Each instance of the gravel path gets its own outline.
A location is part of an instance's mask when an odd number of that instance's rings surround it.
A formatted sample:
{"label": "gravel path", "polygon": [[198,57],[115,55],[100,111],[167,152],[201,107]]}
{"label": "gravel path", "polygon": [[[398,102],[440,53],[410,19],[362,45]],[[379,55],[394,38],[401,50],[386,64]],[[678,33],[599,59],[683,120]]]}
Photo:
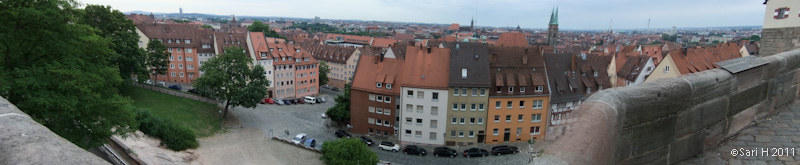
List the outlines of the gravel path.
{"label": "gravel path", "polygon": [[196,154],[199,155],[196,163],[209,165],[216,164],[235,164],[240,165],[259,164],[282,165],[305,165],[324,164],[320,159],[321,154],[302,149],[285,143],[266,138],[265,134],[260,129],[252,128],[234,128],[229,129],[225,132],[209,137],[200,139],[201,146],[197,149]]}

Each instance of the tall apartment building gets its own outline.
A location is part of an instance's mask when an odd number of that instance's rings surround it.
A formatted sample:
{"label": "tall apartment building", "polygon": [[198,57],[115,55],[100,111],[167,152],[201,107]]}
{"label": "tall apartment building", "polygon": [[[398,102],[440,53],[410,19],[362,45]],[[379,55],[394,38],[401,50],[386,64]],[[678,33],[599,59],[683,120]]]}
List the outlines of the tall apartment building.
{"label": "tall apartment building", "polygon": [[358,68],[355,73],[350,93],[351,104],[350,109],[351,114],[350,123],[352,126],[351,131],[355,133],[375,135],[376,136],[392,136],[397,134],[399,122],[401,87],[397,85],[404,83],[403,70],[405,62],[404,51],[396,51],[396,49],[390,48],[386,50],[378,52],[364,52],[358,63]]}
{"label": "tall apartment building", "polygon": [[487,120],[486,130],[488,131],[485,143],[490,144],[509,142],[522,142],[530,140],[545,140],[550,95],[544,61],[538,47],[490,47],[490,72],[492,89],[489,93],[488,101],[489,105],[487,116],[491,119]]}
{"label": "tall apartment building", "polygon": [[273,61],[273,68],[275,72],[274,82],[275,84],[274,90],[271,92],[273,97],[281,99],[290,98],[295,98],[295,93],[296,89],[295,82],[296,84],[295,75],[295,47],[288,45],[285,41],[281,39],[271,38],[267,38],[266,41],[267,41],[268,49],[267,55],[272,57]]}
{"label": "tall apartment building", "polygon": [[[251,58],[256,67],[260,67],[264,68],[265,72],[265,77],[271,82],[269,87],[269,91],[274,91],[275,83],[275,79],[274,72],[276,68],[273,65],[273,59],[269,52],[270,49],[267,43],[267,37],[261,32],[248,32],[247,39],[248,48],[250,52],[254,52],[251,54]],[[272,98],[272,92],[270,92],[270,98]]]}
{"label": "tall apartment building", "polygon": [[400,125],[401,134],[399,138],[400,143],[405,144],[444,145],[445,130],[447,117],[447,113],[441,113],[448,107],[449,77],[450,49],[445,47],[427,46],[406,46],[405,65],[403,69],[403,80],[402,87],[400,119],[403,122]]}
{"label": "tall apartment building", "polygon": [[449,89],[447,103],[450,107],[444,107],[441,111],[446,111],[447,117],[450,121],[446,121],[446,131],[448,134],[445,138],[445,144],[449,146],[458,145],[456,146],[472,145],[478,143],[484,143],[486,136],[486,126],[489,91],[491,86],[490,80],[487,76],[489,73],[489,49],[488,44],[482,43],[448,43],[448,47],[451,49],[449,70]]}
{"label": "tall apartment building", "polygon": [[307,96],[316,96],[319,92],[319,74],[318,61],[314,58],[308,52],[303,50],[299,45],[290,44],[294,49],[294,54],[295,78],[295,98],[301,98]]}
{"label": "tall apartment building", "polygon": [[191,84],[195,78],[199,77],[199,70],[198,55],[202,53],[204,55],[211,52],[207,46],[213,43],[213,32],[208,29],[199,28],[197,25],[183,24],[156,24],[142,23],[137,25],[137,32],[140,32],[140,36],[146,36],[140,38],[140,46],[145,46],[151,40],[158,40],[162,41],[170,53],[168,70],[165,74],[156,76],[155,79],[158,81],[174,83]]}
{"label": "tall apartment building", "polygon": [[342,47],[327,45],[322,45],[315,43],[309,43],[303,44],[304,49],[308,50],[314,58],[318,59],[321,62],[325,62],[328,66],[330,71],[327,75],[329,79],[328,83],[329,85],[343,89],[345,84],[350,84],[356,69],[363,49],[372,49],[376,52],[382,51],[380,49],[361,47],[363,48]]}

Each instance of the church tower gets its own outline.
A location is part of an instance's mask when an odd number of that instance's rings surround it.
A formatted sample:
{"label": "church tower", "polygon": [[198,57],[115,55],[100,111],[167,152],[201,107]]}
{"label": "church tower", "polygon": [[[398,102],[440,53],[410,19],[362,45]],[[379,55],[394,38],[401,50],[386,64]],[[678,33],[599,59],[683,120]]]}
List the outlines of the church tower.
{"label": "church tower", "polygon": [[552,12],[548,28],[547,41],[548,45],[553,46],[554,46],[557,44],[558,36],[557,38],[558,30],[558,8],[556,7]]}

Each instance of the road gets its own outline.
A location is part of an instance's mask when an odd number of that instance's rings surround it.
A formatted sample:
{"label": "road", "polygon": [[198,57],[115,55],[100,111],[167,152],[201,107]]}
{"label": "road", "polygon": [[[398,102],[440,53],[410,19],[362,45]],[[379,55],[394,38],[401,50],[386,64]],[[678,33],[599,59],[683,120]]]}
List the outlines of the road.
{"label": "road", "polygon": [[[245,108],[237,107],[231,113],[237,116],[243,128],[254,128],[261,129],[268,137],[271,129],[273,134],[280,137],[289,138],[294,136],[299,133],[306,133],[309,138],[317,139],[319,147],[325,141],[337,140],[334,133],[337,129],[332,127],[326,127],[327,120],[321,118],[321,114],[330,107],[335,105],[333,98],[334,91],[323,89],[321,97],[326,97],[330,100],[326,103],[310,105],[309,104],[293,105],[275,105],[265,104],[259,105],[255,108]],[[373,138],[376,144],[370,147],[377,153],[380,159],[392,162],[392,164],[503,164],[527,164],[530,157],[527,153],[527,144],[516,144],[522,152],[514,155],[493,156],[474,158],[464,158],[462,154],[455,158],[432,157],[433,147],[422,146],[428,151],[428,155],[422,157],[414,155],[406,155],[401,152],[395,152],[378,150],[377,145],[381,140],[377,138]],[[477,147],[489,150],[493,145],[477,145],[471,147]],[[458,148],[452,147],[461,153],[462,151],[469,148]],[[358,137],[358,134],[353,134],[353,137]],[[290,132],[287,137],[285,131]]]}

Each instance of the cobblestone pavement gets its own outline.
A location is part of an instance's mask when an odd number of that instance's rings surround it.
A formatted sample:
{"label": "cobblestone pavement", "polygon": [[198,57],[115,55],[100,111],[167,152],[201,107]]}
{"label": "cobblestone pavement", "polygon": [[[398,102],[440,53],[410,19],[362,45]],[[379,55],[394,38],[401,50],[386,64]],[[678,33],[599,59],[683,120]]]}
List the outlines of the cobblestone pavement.
{"label": "cobblestone pavement", "polygon": [[[270,136],[270,130],[272,130],[272,135],[284,138],[291,137],[299,133],[306,133],[308,137],[316,139],[320,146],[325,141],[337,140],[333,133],[339,128],[332,126],[326,128],[326,124],[331,125],[329,120],[322,119],[320,115],[330,107],[335,105],[333,91],[326,91],[320,96],[329,98],[327,103],[310,105],[306,104],[300,105],[260,105],[255,108],[245,108],[237,107],[231,113],[235,115],[245,129],[250,128],[261,129],[264,133],[264,137]],[[422,157],[414,155],[406,155],[401,152],[380,151],[375,144],[371,147],[378,155],[381,160],[388,161],[393,165],[436,164],[527,164],[530,158],[530,154],[527,143],[512,143],[512,145],[518,146],[521,152],[517,154],[472,158],[467,159],[462,156],[454,158],[434,157],[432,154],[434,147],[422,146],[428,151],[428,155]],[[467,147],[451,147],[459,152],[460,155],[463,150],[474,147],[490,150],[491,147],[501,144],[494,144],[492,145],[475,145]],[[396,138],[392,137],[388,138],[370,137],[377,143],[386,140],[396,142]],[[544,148],[545,142],[538,142],[534,147],[536,151]],[[284,133],[287,129],[289,132],[289,137]],[[359,134],[352,134],[354,138],[360,136]]]}
{"label": "cobblestone pavement", "polygon": [[795,104],[787,108],[783,109],[778,113],[768,118],[752,127],[744,129],[736,136],[724,144],[713,149],[705,151],[701,156],[679,163],[680,164],[729,164],[733,165],[746,164],[761,164],[765,165],[770,164],[783,164],[800,165],[800,131],[800,104]]}

